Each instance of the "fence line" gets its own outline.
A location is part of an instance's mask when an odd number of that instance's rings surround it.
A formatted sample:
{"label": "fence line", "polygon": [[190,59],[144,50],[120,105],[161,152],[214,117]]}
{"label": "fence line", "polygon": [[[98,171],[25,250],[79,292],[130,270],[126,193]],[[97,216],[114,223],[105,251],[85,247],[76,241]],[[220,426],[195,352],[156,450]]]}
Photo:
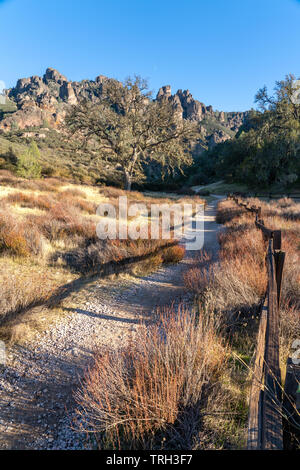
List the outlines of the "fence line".
{"label": "fence line", "polygon": [[255,226],[262,231],[264,239],[269,242],[266,257],[266,262],[268,277],[268,285],[264,303],[262,308],[259,328],[252,384],[250,394],[247,449],[283,449],[282,408],[282,388],[281,373],[279,363],[279,308],[282,276],[285,254],[281,249],[281,231],[268,229],[261,217],[261,207],[250,206],[236,195],[230,194],[226,198],[232,199],[241,207],[255,215]]}

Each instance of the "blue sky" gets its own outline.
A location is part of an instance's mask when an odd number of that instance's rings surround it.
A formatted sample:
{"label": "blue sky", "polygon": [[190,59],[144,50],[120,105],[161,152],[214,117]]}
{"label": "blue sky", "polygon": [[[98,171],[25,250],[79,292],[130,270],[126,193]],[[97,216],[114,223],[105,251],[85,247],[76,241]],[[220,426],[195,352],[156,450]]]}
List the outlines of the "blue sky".
{"label": "blue sky", "polygon": [[9,87],[13,86],[18,78],[34,75],[42,75],[48,66],[56,68],[71,80],[93,79],[100,74],[122,79],[129,75],[138,74],[148,79],[150,87],[155,93],[161,85],[170,84],[173,92],[180,88],[190,90],[195,98],[220,110],[245,110],[255,105],[253,99],[257,90],[265,84],[272,89],[276,80],[282,79],[288,72],[300,77],[300,1],[295,0],[60,0],[0,0],[0,42],[2,49],[0,64],[0,78]]}

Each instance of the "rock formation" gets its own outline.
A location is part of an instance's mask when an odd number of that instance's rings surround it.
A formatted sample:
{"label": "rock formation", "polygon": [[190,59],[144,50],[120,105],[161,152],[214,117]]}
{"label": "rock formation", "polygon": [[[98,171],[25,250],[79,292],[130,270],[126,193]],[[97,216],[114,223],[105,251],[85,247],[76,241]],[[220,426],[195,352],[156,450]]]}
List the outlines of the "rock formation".
{"label": "rock formation", "polygon": [[215,119],[224,124],[224,126],[236,132],[243,123],[247,113],[237,112],[226,113],[222,111],[220,112],[214,112],[212,106],[205,106],[205,104],[193,98],[193,97],[189,90],[184,90],[179,89],[173,96],[171,93],[171,88],[169,84],[160,88],[155,99],[160,100],[166,99],[170,101],[183,119],[187,119],[200,122],[207,118]]}
{"label": "rock formation", "polygon": [[[63,122],[68,106],[76,104],[82,97],[96,103],[101,94],[103,82],[109,79],[102,75],[97,76],[95,80],[83,80],[79,82],[68,81],[66,77],[53,68],[48,68],[43,77],[33,76],[29,78],[18,79],[16,86],[7,91],[7,97],[17,105],[17,111],[4,116],[0,122],[0,129],[8,131],[14,128],[25,129],[34,127],[38,128],[47,126],[58,129],[59,125]],[[238,112],[227,113],[214,111],[212,107],[194,99],[189,90],[179,90],[172,96],[171,86],[167,85],[160,88],[156,96],[157,100],[167,100],[171,102],[179,118],[201,122],[201,127],[209,146],[226,140],[236,133],[245,120],[246,113]]]}

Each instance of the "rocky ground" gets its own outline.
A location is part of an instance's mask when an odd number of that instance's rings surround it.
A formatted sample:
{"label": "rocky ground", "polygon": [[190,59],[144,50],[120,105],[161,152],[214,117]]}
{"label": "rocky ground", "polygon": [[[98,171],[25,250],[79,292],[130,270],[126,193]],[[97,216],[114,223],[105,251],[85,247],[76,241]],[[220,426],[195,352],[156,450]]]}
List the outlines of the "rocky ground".
{"label": "rocky ground", "polygon": [[[37,335],[30,341],[22,345],[11,348],[8,352],[7,363],[0,377],[0,449],[76,449],[91,448],[91,444],[76,428],[74,421],[75,404],[73,398],[73,392],[78,385],[84,370],[90,362],[94,350],[108,346],[116,349],[134,333],[141,319],[149,319],[156,307],[183,300],[187,302],[192,301],[183,286],[183,272],[193,264],[197,252],[189,251],[183,261],[176,265],[170,265],[162,267],[152,274],[143,277],[121,276],[117,280],[99,279],[86,286],[77,296],[63,302],[64,315],[46,331]],[[207,206],[204,219],[205,250],[213,252],[216,256],[218,250],[217,235],[219,228],[215,221],[216,200]]]}

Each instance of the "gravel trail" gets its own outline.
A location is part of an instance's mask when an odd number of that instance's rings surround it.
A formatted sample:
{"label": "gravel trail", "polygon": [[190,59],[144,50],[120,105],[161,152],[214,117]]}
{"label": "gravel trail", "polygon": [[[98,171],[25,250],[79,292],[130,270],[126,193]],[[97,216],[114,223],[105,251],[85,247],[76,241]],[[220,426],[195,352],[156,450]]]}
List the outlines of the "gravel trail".
{"label": "gravel trail", "polygon": [[[183,282],[183,272],[190,268],[197,252],[189,251],[184,259],[176,265],[166,265],[151,274],[140,278],[125,276],[121,276],[115,280],[98,279],[90,285],[83,288],[78,295],[63,302],[64,315],[57,320],[48,330],[37,334],[34,339],[20,346],[9,348],[6,366],[0,370],[0,449],[82,449],[88,447],[85,437],[70,427],[74,413],[73,392],[77,387],[84,370],[90,362],[95,348],[107,347],[117,348],[134,333],[142,317],[149,317],[157,306],[167,305],[171,302],[189,298],[184,289]],[[217,199],[207,205],[204,220],[205,241],[204,249],[212,252],[216,257],[218,249],[217,234],[220,227],[215,222]]]}

